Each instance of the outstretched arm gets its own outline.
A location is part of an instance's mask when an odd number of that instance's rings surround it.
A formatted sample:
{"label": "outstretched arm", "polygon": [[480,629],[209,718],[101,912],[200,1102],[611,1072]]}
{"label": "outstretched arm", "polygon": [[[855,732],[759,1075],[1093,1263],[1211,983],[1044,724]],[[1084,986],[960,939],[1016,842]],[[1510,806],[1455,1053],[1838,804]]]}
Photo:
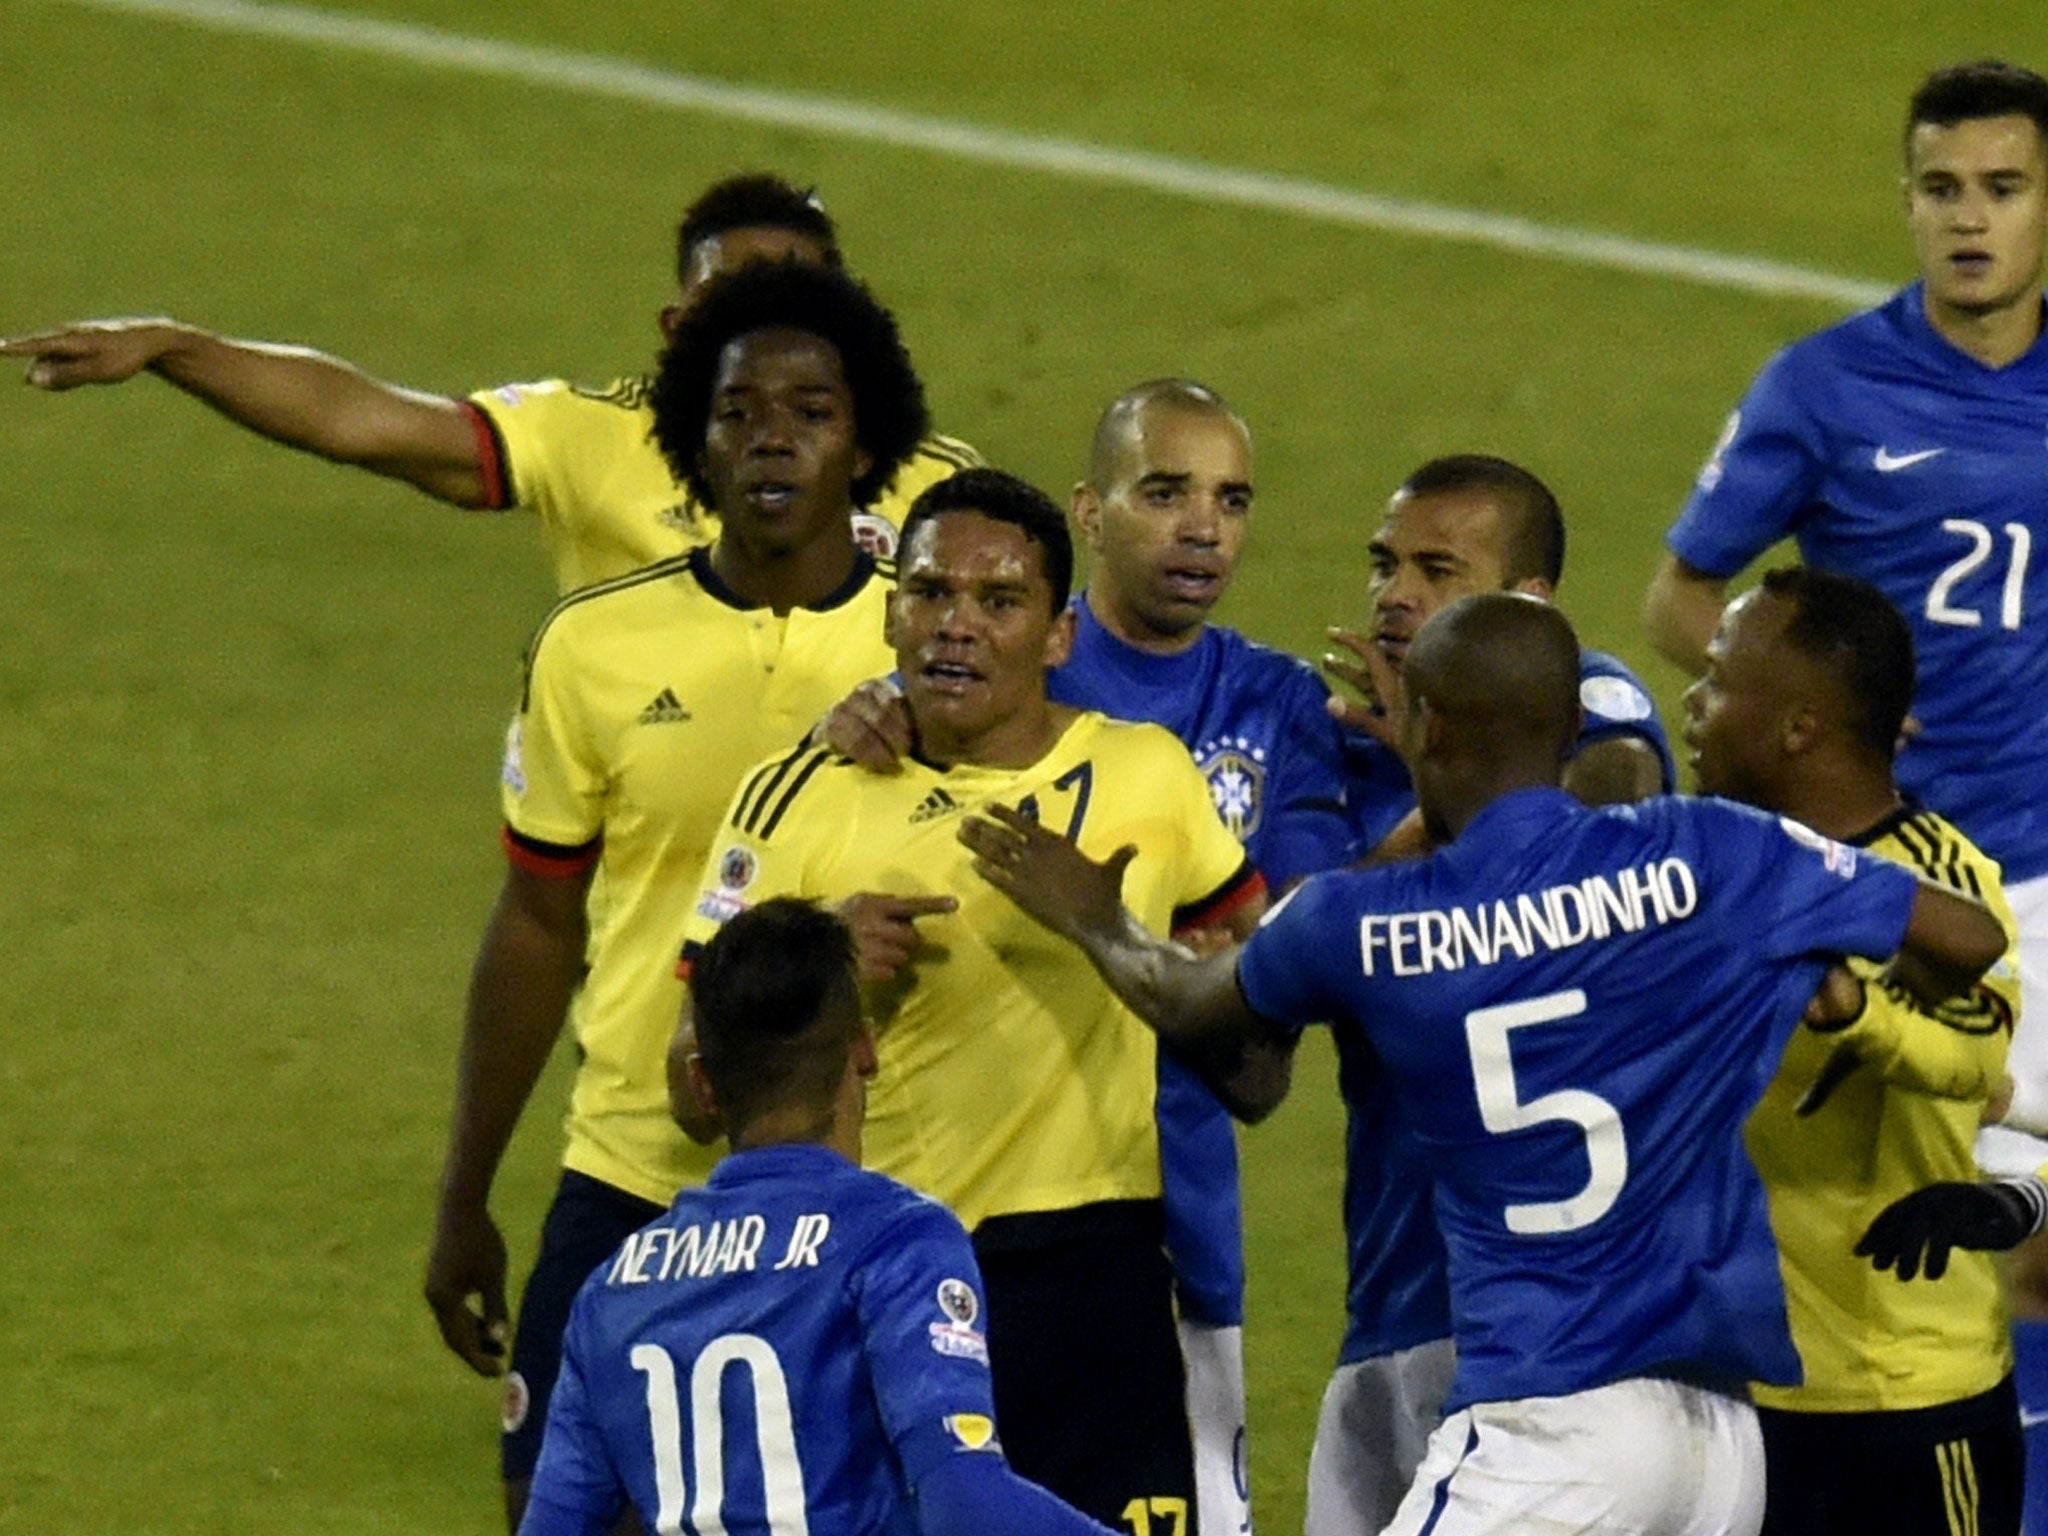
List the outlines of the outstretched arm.
{"label": "outstretched arm", "polygon": [[1951,1249],[2002,1252],[2014,1248],[2048,1224],[2048,1189],[2037,1175],[1977,1182],[1943,1182],[1918,1189],[1893,1202],[1874,1219],[1854,1249],[1880,1270],[1893,1269],[1901,1280],[1910,1280],[1923,1271],[1930,1281],[1943,1277]]}
{"label": "outstretched arm", "polygon": [[1652,645],[1658,653],[1693,677],[1706,669],[1706,647],[1719,622],[1727,598],[1727,579],[1708,575],[1668,552],[1646,590],[1642,613],[1644,626]]}
{"label": "outstretched arm", "polygon": [[115,384],[150,370],[238,423],[276,441],[409,483],[438,498],[469,509],[488,504],[481,445],[471,417],[459,401],[374,380],[345,361],[305,348],[224,338],[168,319],[119,319],[78,323],[37,334],[0,340],[0,355],[29,358],[26,383],[56,393],[91,384]]}
{"label": "outstretched arm", "polygon": [[1233,1113],[1246,1120],[1261,1119],[1280,1103],[1288,1089],[1294,1041],[1251,1010],[1236,982],[1237,945],[1201,957],[1148,931],[1121,903],[1121,875],[1138,850],[1127,845],[1102,864],[1089,859],[1071,842],[1006,806],[990,805],[985,816],[967,818],[958,837],[975,854],[974,869],[1044,927],[1079,946],[1111,989],[1150,1027],[1194,1065]]}
{"label": "outstretched arm", "polygon": [[1890,976],[1925,1007],[1933,1007],[1968,990],[2004,955],[2008,940],[2002,924],[1983,903],[1922,877],[1900,951],[1890,970]]}
{"label": "outstretched arm", "polygon": [[448,1347],[481,1375],[499,1375],[510,1321],[505,1298],[506,1252],[487,1204],[497,1168],[561,1027],[584,964],[584,900],[591,876],[540,876],[513,866],[483,934],[471,979],[452,1117],[424,1291]]}

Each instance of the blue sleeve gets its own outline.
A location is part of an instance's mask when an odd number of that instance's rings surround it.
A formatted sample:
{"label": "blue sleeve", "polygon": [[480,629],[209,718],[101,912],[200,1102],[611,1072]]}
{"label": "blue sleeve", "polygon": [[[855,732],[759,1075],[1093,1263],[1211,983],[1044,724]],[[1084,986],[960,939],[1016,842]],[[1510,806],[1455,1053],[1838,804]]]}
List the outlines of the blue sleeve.
{"label": "blue sleeve", "polygon": [[1751,823],[1748,834],[1713,839],[1724,866],[1738,862],[1754,893],[1747,909],[1756,913],[1766,951],[1776,960],[1819,954],[1885,959],[1901,945],[1920,882],[1905,866],[1831,840],[1791,819],[1743,811]]}
{"label": "blue sleeve", "polygon": [[1605,653],[1589,651],[1583,654],[1580,690],[1582,725],[1575,750],[1581,751],[1599,741],[1633,735],[1645,741],[1657,755],[1662,769],[1662,793],[1672,793],[1677,787],[1675,764],[1671,755],[1667,735],[1648,690],[1623,663]]}
{"label": "blue sleeve", "polygon": [[957,1457],[935,1465],[915,1486],[920,1536],[1119,1536],[1010,1469],[1004,1461],[991,1457]]}
{"label": "blue sleeve", "polygon": [[1000,1457],[986,1344],[982,1280],[966,1233],[955,1216],[937,1203],[920,1200],[882,1230],[869,1256],[854,1272],[853,1299],[883,1429],[896,1451],[907,1481],[915,1483],[935,1465],[971,1452]]}
{"label": "blue sleeve", "polygon": [[1797,347],[1781,353],[1766,366],[1724,428],[1721,438],[1666,540],[1669,549],[1688,565],[1711,576],[1732,576],[1776,541],[1790,534],[1814,501],[1826,472],[1825,443],[1800,387]]}
{"label": "blue sleeve", "polygon": [[1342,728],[1326,709],[1327,692],[1318,678],[1303,668],[1292,668],[1272,772],[1269,815],[1250,841],[1252,858],[1274,893],[1282,892],[1307,875],[1343,865],[1350,855],[1352,835],[1345,812],[1346,774]]}
{"label": "blue sleeve", "polygon": [[1330,968],[1355,956],[1355,923],[1333,898],[1361,877],[1355,874],[1326,874],[1310,878],[1270,910],[1239,954],[1237,981],[1247,1003],[1262,1019],[1295,1029],[1332,1020],[1345,1011],[1345,999],[1330,975]]}
{"label": "blue sleeve", "polygon": [[583,1309],[579,1302],[565,1334],[558,1378],[550,1400],[544,1438],[519,1536],[592,1536],[609,1531],[626,1504],[625,1492],[591,1409],[580,1359],[583,1350],[581,1320]]}

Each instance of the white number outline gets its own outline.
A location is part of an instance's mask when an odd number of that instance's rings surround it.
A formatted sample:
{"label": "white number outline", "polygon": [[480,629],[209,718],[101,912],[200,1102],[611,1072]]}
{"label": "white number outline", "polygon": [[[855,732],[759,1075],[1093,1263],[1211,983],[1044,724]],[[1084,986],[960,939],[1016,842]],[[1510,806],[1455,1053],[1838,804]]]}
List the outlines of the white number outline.
{"label": "white number outline", "polygon": [[1629,1165],[1627,1142],[1619,1112],[1609,1101],[1585,1090],[1562,1089],[1522,1102],[1514,1073],[1509,1035],[1516,1029],[1576,1017],[1586,1011],[1587,999],[1582,989],[1571,990],[1472,1011],[1464,1021],[1481,1121],[1491,1134],[1505,1134],[1548,1122],[1572,1122],[1584,1132],[1589,1166],[1588,1183],[1577,1193],[1561,1201],[1511,1204],[1503,1209],[1507,1230],[1518,1235],[1551,1235],[1583,1228],[1599,1220],[1613,1206],[1627,1180]]}
{"label": "white number outline", "polygon": [[[713,1339],[696,1357],[690,1373],[694,1497],[690,1509],[690,1525],[696,1536],[724,1536],[724,1439],[720,1392],[725,1367],[736,1362],[747,1366],[754,1397],[757,1453],[761,1461],[768,1528],[776,1536],[808,1536],[807,1501],[796,1444],[786,1376],[772,1345],[756,1335],[730,1334]],[[656,1536],[683,1536],[682,1512],[686,1496],[683,1467],[684,1441],[675,1360],[659,1345],[641,1343],[631,1348],[629,1363],[644,1374],[657,1496]]]}
{"label": "white number outline", "polygon": [[[1941,572],[1930,587],[1924,608],[1928,621],[1956,627],[1978,628],[1984,621],[1978,609],[1956,607],[1950,598],[1956,586],[1990,559],[1996,540],[1988,526],[1971,519],[1943,519],[1940,528],[1968,539],[1972,547]],[[2008,522],[2001,528],[2013,545],[2000,593],[2000,626],[2009,632],[2019,630],[2023,617],[2024,582],[2031,553],[2031,531],[2024,523]]]}

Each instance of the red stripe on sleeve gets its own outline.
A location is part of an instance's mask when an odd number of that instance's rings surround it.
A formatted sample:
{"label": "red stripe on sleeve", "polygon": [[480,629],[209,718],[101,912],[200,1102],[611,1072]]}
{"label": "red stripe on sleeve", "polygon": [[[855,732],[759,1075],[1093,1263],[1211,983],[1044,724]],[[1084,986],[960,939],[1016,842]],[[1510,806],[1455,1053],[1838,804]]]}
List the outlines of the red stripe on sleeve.
{"label": "red stripe on sleeve", "polygon": [[1173,915],[1172,931],[1176,935],[1195,929],[1216,926],[1248,903],[1265,894],[1267,887],[1262,874],[1247,860],[1231,878],[1215,892],[1195,903],[1176,909]]}
{"label": "red stripe on sleeve", "polygon": [[509,505],[508,484],[509,479],[503,461],[499,437],[488,415],[471,400],[458,402],[469,422],[475,438],[477,463],[483,491],[483,510],[503,510]]}
{"label": "red stripe on sleeve", "polygon": [[542,878],[566,879],[579,877],[597,863],[602,847],[601,838],[577,848],[567,848],[523,838],[506,825],[501,828],[501,842],[509,861],[522,871]]}

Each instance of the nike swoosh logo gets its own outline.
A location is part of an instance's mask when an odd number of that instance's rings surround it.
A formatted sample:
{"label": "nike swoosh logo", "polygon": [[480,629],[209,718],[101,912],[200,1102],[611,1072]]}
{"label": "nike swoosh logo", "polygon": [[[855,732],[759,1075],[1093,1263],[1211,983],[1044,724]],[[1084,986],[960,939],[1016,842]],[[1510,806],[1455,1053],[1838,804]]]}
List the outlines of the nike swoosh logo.
{"label": "nike swoosh logo", "polygon": [[1882,446],[1878,446],[1872,461],[1873,466],[1879,473],[1893,473],[1941,455],[1948,450],[1941,448],[1934,448],[1895,456]]}
{"label": "nike swoosh logo", "polygon": [[2024,1430],[2048,1422],[2048,1412],[2033,1411],[2023,1407],[2019,1413],[2020,1425]]}

